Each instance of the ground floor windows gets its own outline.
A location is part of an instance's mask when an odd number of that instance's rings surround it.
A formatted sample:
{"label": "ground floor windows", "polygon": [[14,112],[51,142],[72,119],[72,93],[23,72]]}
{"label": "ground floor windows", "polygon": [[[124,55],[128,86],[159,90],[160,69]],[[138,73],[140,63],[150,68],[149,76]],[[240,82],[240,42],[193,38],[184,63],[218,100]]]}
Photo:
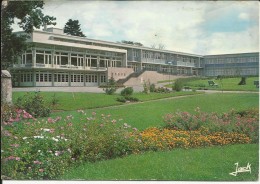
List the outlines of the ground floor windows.
{"label": "ground floor windows", "polygon": [[103,84],[107,82],[107,75],[104,73],[87,73],[65,72],[60,72],[38,71],[34,71],[22,72],[16,71],[18,72],[12,72],[13,79],[13,85],[16,86],[98,86],[99,84]]}

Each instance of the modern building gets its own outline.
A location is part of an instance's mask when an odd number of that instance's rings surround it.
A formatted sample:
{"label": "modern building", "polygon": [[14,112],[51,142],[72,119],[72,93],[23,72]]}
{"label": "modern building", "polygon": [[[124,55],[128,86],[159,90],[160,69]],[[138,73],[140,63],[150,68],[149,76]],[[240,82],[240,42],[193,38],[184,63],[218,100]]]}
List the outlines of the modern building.
{"label": "modern building", "polygon": [[[155,49],[146,47],[127,44],[110,42],[68,35],[64,34],[62,29],[54,28],[48,28],[43,31],[34,30],[27,42],[32,43],[32,47],[25,52],[19,60],[18,64],[14,64],[10,70],[12,74],[14,82],[14,86],[96,86],[104,84],[112,77],[116,80],[126,81],[134,74],[141,74],[145,71],[153,71],[162,75],[185,76],[203,76],[232,75],[259,75],[259,53],[251,53],[233,54],[205,56],[201,55],[164,50]],[[17,32],[17,34],[25,34],[22,32]]]}

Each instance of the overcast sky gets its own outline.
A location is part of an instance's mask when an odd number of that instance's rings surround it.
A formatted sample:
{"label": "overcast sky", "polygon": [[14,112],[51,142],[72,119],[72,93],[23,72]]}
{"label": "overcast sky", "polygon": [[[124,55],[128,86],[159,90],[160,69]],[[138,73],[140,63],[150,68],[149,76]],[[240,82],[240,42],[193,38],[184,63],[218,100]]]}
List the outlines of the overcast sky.
{"label": "overcast sky", "polygon": [[57,25],[54,27],[63,28],[68,19],[79,20],[83,33],[89,38],[110,41],[114,42],[124,40],[140,42],[149,48],[153,44],[163,43],[167,50],[178,51],[204,55],[209,54],[237,53],[242,52],[254,52],[259,51],[259,5],[257,1],[252,1],[248,2],[244,1],[204,1],[202,2],[192,1],[99,1],[45,1],[44,13],[56,17]]}

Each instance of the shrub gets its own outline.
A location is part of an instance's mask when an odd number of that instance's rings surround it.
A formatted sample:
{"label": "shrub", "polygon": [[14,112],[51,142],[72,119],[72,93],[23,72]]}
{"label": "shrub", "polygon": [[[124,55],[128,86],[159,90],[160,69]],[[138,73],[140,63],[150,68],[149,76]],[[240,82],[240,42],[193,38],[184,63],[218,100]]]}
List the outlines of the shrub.
{"label": "shrub", "polygon": [[151,84],[150,87],[150,92],[155,92],[156,90],[155,84]]}
{"label": "shrub", "polygon": [[175,148],[182,148],[201,147],[217,145],[237,144],[246,143],[250,143],[250,138],[244,134],[235,133],[215,132],[207,134],[203,134],[203,129],[194,131],[171,130],[167,129],[161,129],[154,127],[145,130],[140,133],[144,151],[145,150],[154,150],[152,151],[161,150],[169,150]]}
{"label": "shrub", "polygon": [[5,103],[2,104],[1,102],[1,122],[5,122],[9,121],[10,118],[16,116],[16,114],[15,107],[12,105]]}
{"label": "shrub", "polygon": [[164,116],[165,128],[170,129],[176,130],[193,131],[198,130],[203,127],[207,129],[209,133],[216,132],[235,132],[245,134],[251,138],[253,142],[257,142],[259,138],[259,116],[258,118],[259,112],[256,110],[248,110],[246,116],[240,116],[241,112],[232,111],[228,113],[221,114],[200,112],[198,108],[195,114],[191,114],[187,112],[177,112],[174,114],[168,114]]}
{"label": "shrub", "polygon": [[[31,121],[10,122],[3,124],[1,134],[2,143],[1,148],[1,173],[5,178],[16,179],[54,179],[63,174],[72,164],[85,161],[89,161],[93,162],[99,160],[112,158],[138,152],[140,143],[136,139],[136,135],[138,134],[138,130],[121,121],[112,119],[109,115],[102,115],[98,117],[94,112],[90,117],[83,111],[79,109],[80,116],[82,116],[80,124],[73,122],[73,116],[69,115],[64,118],[59,117],[55,118],[49,118],[45,120],[39,120],[35,119]],[[23,116],[23,111],[21,111],[19,116]]]}
{"label": "shrub", "polygon": [[40,95],[40,92],[35,92],[34,94],[26,93],[23,97],[19,97],[16,101],[15,104],[18,109],[23,109],[34,117],[46,117],[50,115],[51,111],[48,104],[47,105],[43,97],[43,96]]}
{"label": "shrub", "polygon": [[172,88],[173,90],[177,91],[181,91],[182,90],[184,85],[181,79],[177,79],[174,84]]}
{"label": "shrub", "polygon": [[129,96],[124,96],[126,97],[119,97],[118,96],[117,101],[122,102],[124,103],[128,101],[133,102],[137,102],[140,100],[137,98]]}
{"label": "shrub", "polygon": [[118,96],[117,101],[125,103],[127,101],[125,97],[121,96],[123,97],[119,97]]}
{"label": "shrub", "polygon": [[145,80],[143,86],[144,90],[142,91],[146,94],[149,94],[150,92],[150,82],[148,79],[147,83]]}
{"label": "shrub", "polygon": [[112,95],[116,92],[117,88],[117,85],[115,80],[112,76],[109,80],[107,85],[105,89],[102,90],[104,90],[106,94],[111,95]]}
{"label": "shrub", "polygon": [[124,96],[131,96],[132,95],[134,91],[132,87],[126,87],[128,88],[124,88],[121,92],[121,95]]}
{"label": "shrub", "polygon": [[159,87],[155,89],[155,92],[158,93],[169,93],[170,91],[168,88],[164,87]]}
{"label": "shrub", "polygon": [[240,85],[246,85],[246,77],[241,77],[241,81],[237,84]]}

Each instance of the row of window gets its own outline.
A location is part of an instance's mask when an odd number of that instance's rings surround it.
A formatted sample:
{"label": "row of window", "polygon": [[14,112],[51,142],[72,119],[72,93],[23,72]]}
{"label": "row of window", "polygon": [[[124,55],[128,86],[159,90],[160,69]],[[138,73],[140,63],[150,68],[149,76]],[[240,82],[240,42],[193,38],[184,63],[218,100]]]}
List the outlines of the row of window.
{"label": "row of window", "polygon": [[[84,58],[83,54],[76,54],[72,53],[71,56],[69,56],[69,53],[63,52],[56,52],[54,53],[53,64],[56,65],[69,65],[69,57],[70,57],[70,63],[73,66],[84,66]],[[51,51],[48,51],[36,50],[36,63],[39,64],[51,65],[52,63],[52,56]],[[100,56],[100,67],[119,67],[123,64],[121,64],[122,60],[122,57],[111,57],[113,58]],[[98,63],[98,59],[97,56],[89,55],[85,55],[85,62],[87,67],[97,67]],[[33,55],[32,51],[26,51],[22,56],[21,64],[31,64],[32,62]]]}
{"label": "row of window", "polygon": [[242,69],[235,68],[231,69],[217,69],[205,70],[205,74],[206,76],[210,76],[227,75],[258,75],[259,73],[258,68],[252,68]]}
{"label": "row of window", "polygon": [[252,62],[258,62],[259,60],[259,58],[257,57],[236,57],[232,58],[206,58],[205,61],[206,64],[214,64],[229,63],[237,63]]}
{"label": "row of window", "polygon": [[223,68],[228,67],[226,68],[231,67],[229,68],[238,67],[257,67],[257,68],[259,67],[259,63],[257,62],[247,62],[243,63],[233,63],[217,64],[205,64],[205,68],[215,67],[218,68]]}
{"label": "row of window", "polygon": [[[79,82],[83,83],[84,81],[84,76],[85,78],[85,82],[92,83],[97,83],[98,81],[98,75],[96,74],[71,74],[70,77],[70,81],[73,82]],[[46,72],[37,72],[35,76],[35,81],[38,82],[52,82],[52,73]],[[69,74],[65,73],[54,73],[53,78],[54,82],[69,82]],[[20,82],[33,82],[33,73],[31,72],[27,72],[29,73],[21,73],[20,76]],[[101,75],[100,77],[100,81],[101,83],[105,83],[106,81],[106,77],[105,75]],[[16,75],[15,73],[14,76],[18,77],[17,73]]]}

